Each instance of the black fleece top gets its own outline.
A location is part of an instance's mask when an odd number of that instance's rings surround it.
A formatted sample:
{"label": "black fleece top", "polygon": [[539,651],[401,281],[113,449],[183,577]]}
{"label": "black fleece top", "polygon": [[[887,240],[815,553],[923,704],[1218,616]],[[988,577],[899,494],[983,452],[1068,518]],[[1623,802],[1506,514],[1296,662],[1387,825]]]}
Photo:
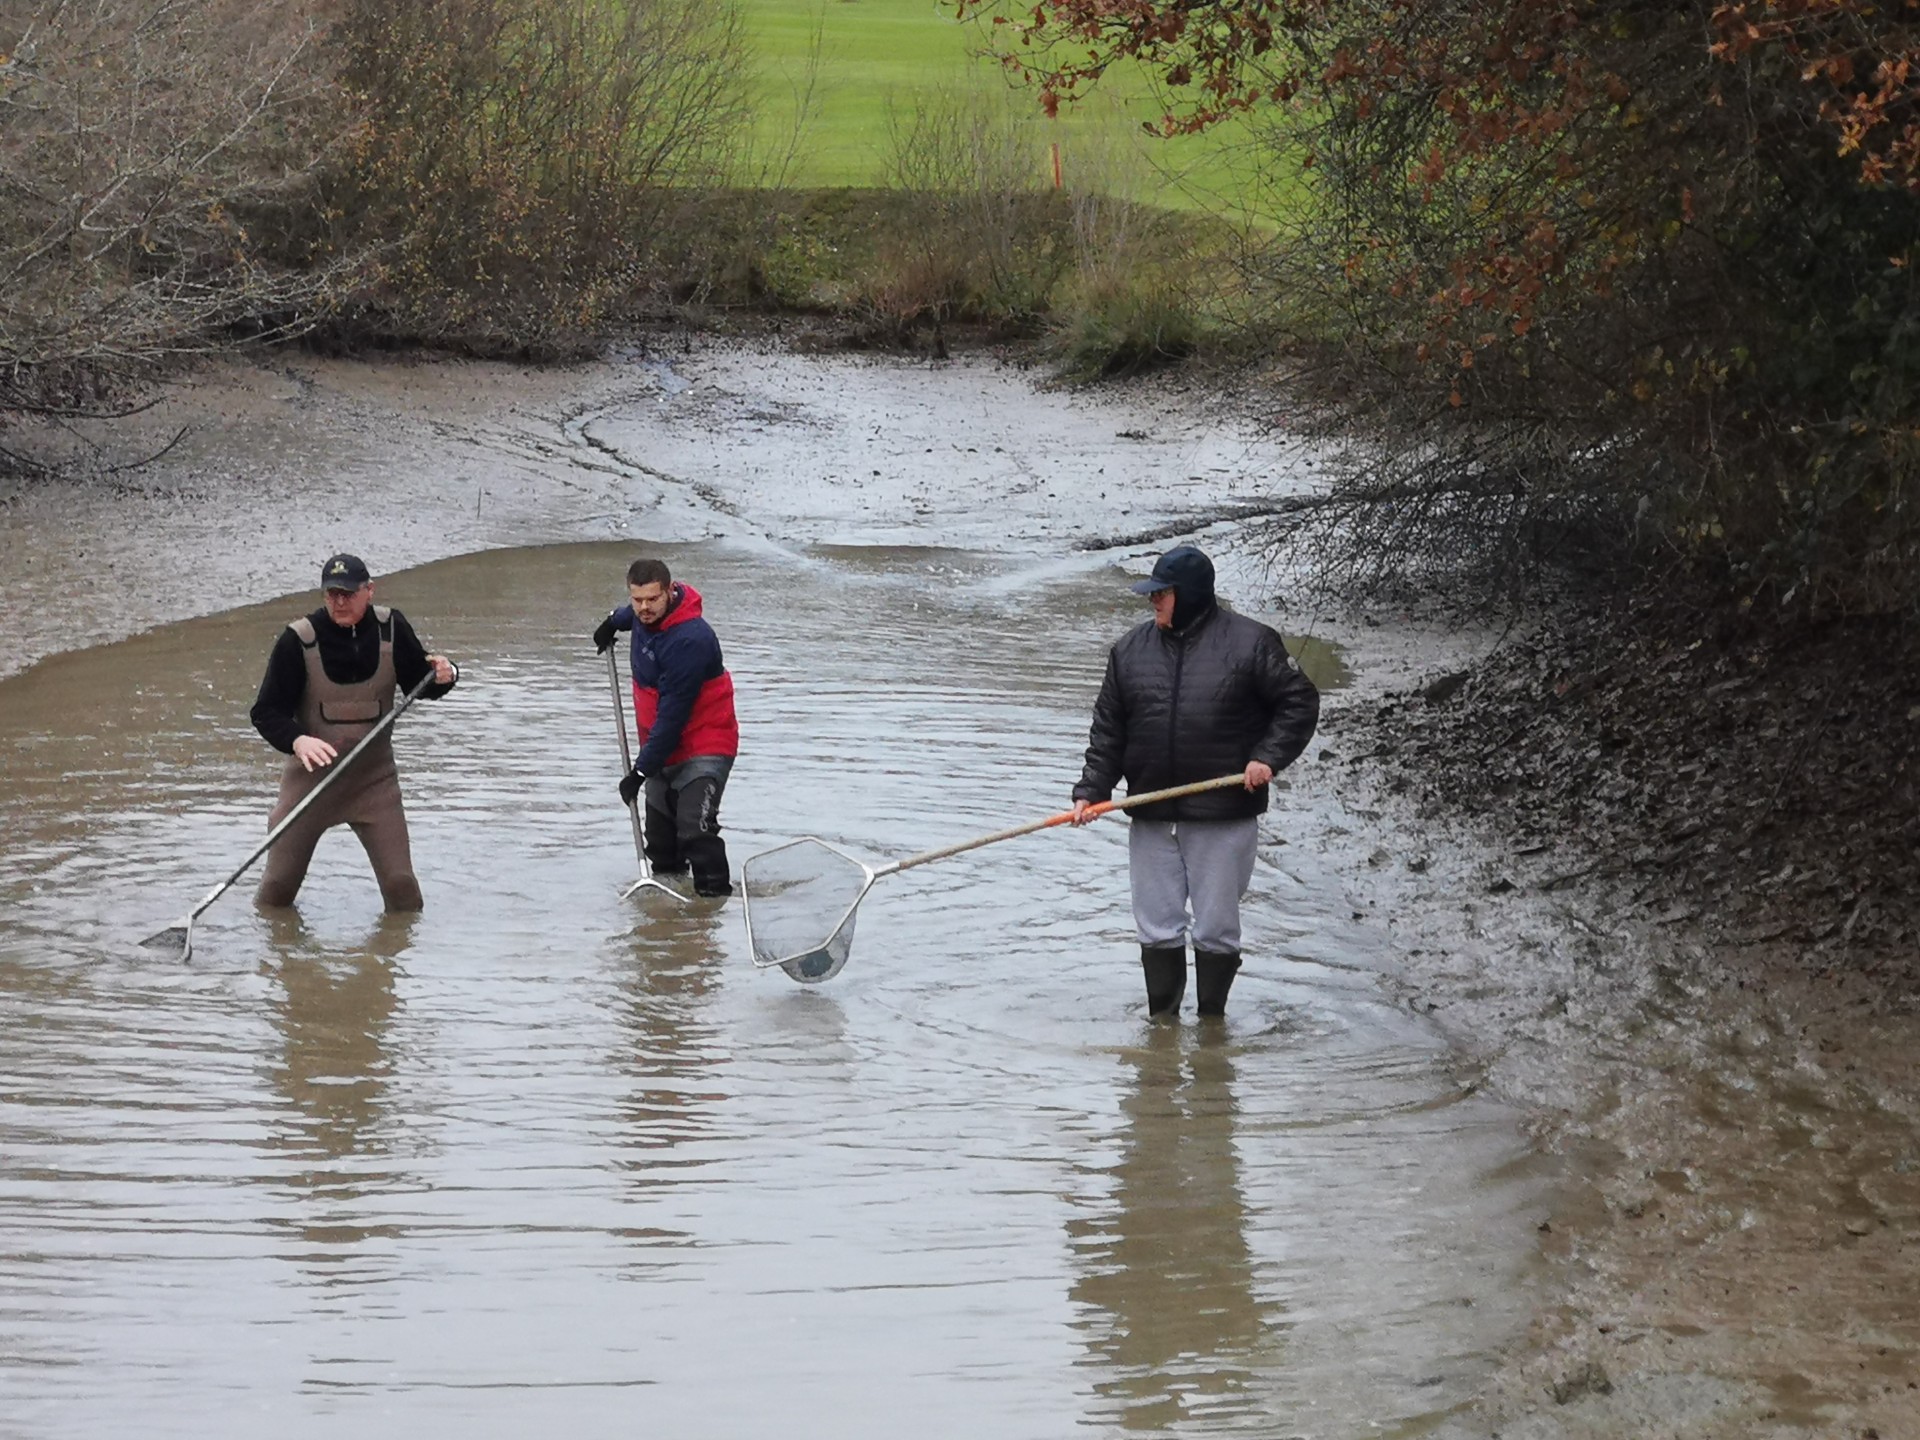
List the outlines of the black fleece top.
{"label": "black fleece top", "polygon": [[[270,655],[266,672],[251,711],[252,725],[275,750],[291,754],[294,740],[302,733],[296,713],[306,685],[305,649],[291,627],[282,630]],[[321,665],[328,678],[341,685],[369,681],[379,666],[380,627],[371,605],[358,625],[349,629],[334,622],[324,605],[306,617],[314,626]],[[400,691],[407,692],[430,670],[425,649],[402,612],[391,610],[394,670]],[[428,685],[422,698],[437,699],[452,689],[459,679],[457,669],[454,682]]]}

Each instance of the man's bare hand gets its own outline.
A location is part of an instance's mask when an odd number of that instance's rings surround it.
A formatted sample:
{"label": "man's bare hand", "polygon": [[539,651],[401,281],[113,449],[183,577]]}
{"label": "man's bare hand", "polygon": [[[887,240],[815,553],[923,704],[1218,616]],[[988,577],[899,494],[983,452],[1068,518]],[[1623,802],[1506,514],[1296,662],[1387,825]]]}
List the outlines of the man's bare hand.
{"label": "man's bare hand", "polygon": [[1274,772],[1271,767],[1262,762],[1256,760],[1248,762],[1245,772],[1245,786],[1247,790],[1252,791],[1262,788],[1272,780]]}
{"label": "man's bare hand", "polygon": [[292,752],[307,772],[330,765],[338,755],[335,747],[325,741],[313,736],[302,734],[293,741]]}
{"label": "man's bare hand", "polygon": [[1072,817],[1070,823],[1076,826],[1084,825],[1098,817],[1091,813],[1093,806],[1092,802],[1081,799],[1076,799],[1073,806]]}
{"label": "man's bare hand", "polygon": [[455,677],[455,667],[446,657],[436,654],[429,654],[425,657],[433,669],[435,683],[443,686],[452,683]]}

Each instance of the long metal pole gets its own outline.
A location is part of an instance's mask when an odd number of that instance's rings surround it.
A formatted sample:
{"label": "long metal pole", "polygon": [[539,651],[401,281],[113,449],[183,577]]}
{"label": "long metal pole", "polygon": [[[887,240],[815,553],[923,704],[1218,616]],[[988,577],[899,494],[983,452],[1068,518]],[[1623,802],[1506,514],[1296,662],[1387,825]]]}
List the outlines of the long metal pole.
{"label": "long metal pole", "polygon": [[[625,702],[620,690],[618,671],[613,648],[610,644],[605,653],[622,760],[622,776],[632,769],[632,755],[624,719]],[[638,804],[627,807],[631,823],[632,835],[637,859],[641,865],[643,875],[647,873],[642,828]]]}
{"label": "long metal pole", "polygon": [[[686,897],[672,887],[653,877],[645,852],[640,807],[638,801],[628,809],[636,856],[642,876],[623,891],[620,898],[625,899],[641,888],[657,888],[686,904]],[[632,769],[632,755],[625,723],[625,700],[621,693],[617,665],[611,644],[606,652],[610,684],[621,751],[623,775]]]}

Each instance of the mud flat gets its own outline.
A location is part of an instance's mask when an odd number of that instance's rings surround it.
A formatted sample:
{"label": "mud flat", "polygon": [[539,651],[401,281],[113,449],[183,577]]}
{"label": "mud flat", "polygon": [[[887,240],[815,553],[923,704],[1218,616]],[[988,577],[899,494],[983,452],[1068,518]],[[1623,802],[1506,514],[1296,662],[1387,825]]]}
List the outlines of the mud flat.
{"label": "mud flat", "polygon": [[291,356],[216,365],[172,387],[155,407],[126,422],[18,434],[19,447],[73,467],[70,478],[0,481],[0,552],[34,602],[0,641],[0,676],[44,654],[304,588],[308,572],[333,549],[358,546],[386,572],[448,556],[507,546],[630,537],[669,543],[717,537],[782,545],[901,543],[1071,557],[1114,537],[1179,534],[1220,514],[1254,509],[1280,474],[1290,489],[1314,484],[1313,456],[1240,417],[1173,390],[1079,393],[1039,389],[1032,373],[989,357],[921,367],[859,358],[821,359],[732,347],[678,353],[636,352],[588,366],[554,369],[443,360],[346,361]]}

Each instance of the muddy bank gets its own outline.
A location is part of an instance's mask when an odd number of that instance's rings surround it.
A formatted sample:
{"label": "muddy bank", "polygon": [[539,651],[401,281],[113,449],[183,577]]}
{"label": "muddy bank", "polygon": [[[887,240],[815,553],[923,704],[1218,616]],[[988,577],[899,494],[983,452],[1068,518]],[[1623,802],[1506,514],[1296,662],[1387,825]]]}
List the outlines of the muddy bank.
{"label": "muddy bank", "polygon": [[1474,661],[1353,707],[1347,784],[1408,827],[1408,839],[1373,856],[1376,866],[1416,877],[1401,920],[1413,1004],[1432,1007],[1487,1056],[1495,1086],[1534,1105],[1541,1142],[1564,1153],[1602,1155],[1591,1193],[1542,1233],[1565,1267],[1566,1296],[1539,1318],[1535,1346],[1485,1400],[1488,1419],[1510,1435],[1920,1434],[1920,957],[1916,943],[1913,646],[1865,625],[1771,640],[1645,604],[1602,613],[1545,616]]}
{"label": "muddy bank", "polygon": [[1908,628],[1891,622],[1845,621],[1778,632],[1643,598],[1636,602],[1545,616],[1472,667],[1415,691],[1388,696],[1375,711],[1374,754],[1399,773],[1410,797],[1426,811],[1486,818],[1512,834],[1527,863],[1514,881],[1554,889],[1592,878],[1624,885],[1644,913],[1666,924],[1690,922],[1710,939],[1749,946],[1775,940],[1796,947],[1813,964],[1878,968],[1920,957],[1920,898],[1913,885],[1920,819],[1920,645]]}
{"label": "muddy bank", "polygon": [[[1497,637],[1447,632],[1403,614],[1316,614],[1280,607],[1288,632],[1343,646],[1354,683],[1328,700],[1320,739],[1291,778],[1300,808],[1336,816],[1310,835],[1319,931],[1346,914],[1383,937],[1355,982],[1453,1037],[1462,1088],[1513,1099],[1533,1114],[1536,1139],[1581,1179],[1562,1201],[1524,1220],[1548,1269],[1543,1289],[1524,1292],[1534,1320],[1437,1433],[1526,1435],[1914,1433],[1902,1396],[1919,1352],[1911,1309],[1915,1095],[1900,1057],[1914,1037],[1907,1013],[1837,982],[1752,983],[1754,959],[1733,970],[1684,914],[1651,913],[1605,866],[1544,889],[1559,858],[1513,837],[1500,813],[1413,805],[1415,784],[1442,773],[1439,732],[1388,729],[1387,715],[1458,717],[1452,752],[1475,757],[1505,729],[1489,695],[1463,688],[1442,705],[1379,702],[1423,675],[1484,673]],[[937,367],[723,349],[634,354],[566,371],[457,363],[291,360],[208,371],[133,424],[90,435],[90,474],[12,488],[0,509],[0,554],[32,598],[0,641],[0,670],[39,683],[38,659],[169,621],[306,592],[321,556],[353,547],[385,574],[432,559],[548,542],[707,543],[805,566],[870,549],[860,569],[901,570],[1007,608],[994,625],[1045,626],[1016,603],[1038,577],[1115,581],[1176,534],[1197,537],[1222,560],[1223,592],[1255,610],[1291,592],[1231,515],[1319,482],[1313,454],[1229,408],[1153,385],[1075,395],[1036,390],[1031,375],[983,356]],[[184,424],[187,433],[156,466],[105,472],[166,442]]]}

